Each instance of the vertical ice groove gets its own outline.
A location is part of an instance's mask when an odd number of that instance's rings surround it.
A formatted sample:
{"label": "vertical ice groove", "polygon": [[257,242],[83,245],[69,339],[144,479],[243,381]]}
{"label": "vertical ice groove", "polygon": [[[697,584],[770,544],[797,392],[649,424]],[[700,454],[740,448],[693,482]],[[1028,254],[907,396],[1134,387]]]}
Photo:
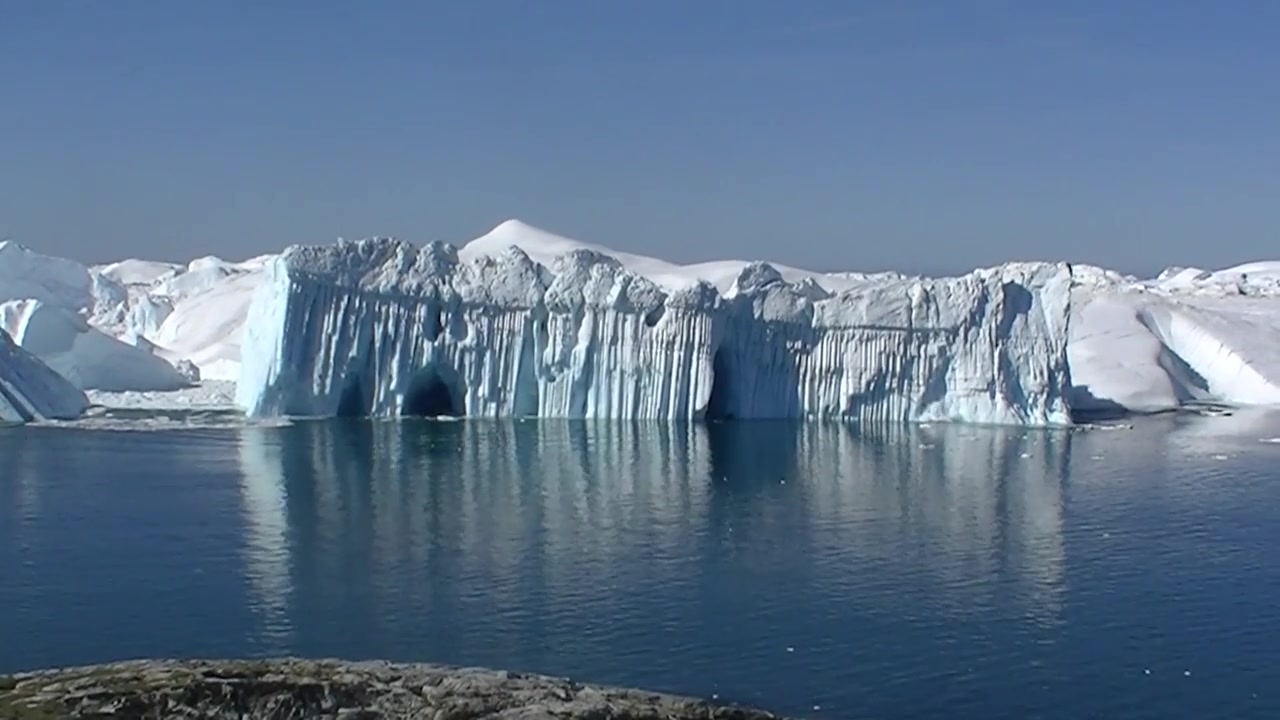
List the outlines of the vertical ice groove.
{"label": "vertical ice groove", "polygon": [[907,280],[876,276],[840,294],[817,296],[785,280],[768,264],[748,265],[724,297],[706,282],[669,293],[602,252],[575,249],[544,267],[516,248],[462,262],[451,246],[434,244],[419,248],[391,239],[374,239],[320,247],[294,246],[273,261],[246,323],[239,401],[250,415],[334,414],[348,380],[366,389],[370,415],[400,414],[414,377],[429,370],[448,384],[471,416],[688,419],[700,417],[717,391],[720,411],[738,418],[832,418],[874,423],[957,421],[1043,425],[1068,424],[1065,316],[1069,310],[1069,268],[1061,264],[1021,263],[980,270],[959,278]]}

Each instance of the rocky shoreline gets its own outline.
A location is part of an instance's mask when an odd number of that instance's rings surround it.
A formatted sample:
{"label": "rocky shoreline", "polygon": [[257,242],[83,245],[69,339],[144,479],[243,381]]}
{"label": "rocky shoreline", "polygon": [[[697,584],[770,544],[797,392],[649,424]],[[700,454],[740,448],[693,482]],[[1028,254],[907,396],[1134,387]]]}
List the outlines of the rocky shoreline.
{"label": "rocky shoreline", "polygon": [[326,660],[277,659],[269,660],[134,661],[0,676],[0,720],[50,720],[57,718],[195,718],[285,720],[308,718],[363,720],[410,718],[425,720],[534,720],[545,718],[567,720],[783,720],[768,712],[643,691],[580,684],[568,679],[475,668],[458,668],[434,665]]}

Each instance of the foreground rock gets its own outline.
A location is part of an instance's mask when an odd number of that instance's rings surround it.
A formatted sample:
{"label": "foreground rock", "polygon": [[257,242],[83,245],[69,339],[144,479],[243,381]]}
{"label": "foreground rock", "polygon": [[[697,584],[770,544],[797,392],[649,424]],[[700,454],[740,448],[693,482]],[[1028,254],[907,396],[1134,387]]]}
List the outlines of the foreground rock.
{"label": "foreground rock", "polygon": [[285,660],[255,661],[142,661],[0,676],[0,718],[236,718],[272,719],[335,718],[370,720],[377,718],[421,718],[425,720],[515,719],[667,720],[767,720],[778,716],[755,710],[711,705],[702,701],[631,690],[581,685],[566,679],[488,670],[367,662]]}

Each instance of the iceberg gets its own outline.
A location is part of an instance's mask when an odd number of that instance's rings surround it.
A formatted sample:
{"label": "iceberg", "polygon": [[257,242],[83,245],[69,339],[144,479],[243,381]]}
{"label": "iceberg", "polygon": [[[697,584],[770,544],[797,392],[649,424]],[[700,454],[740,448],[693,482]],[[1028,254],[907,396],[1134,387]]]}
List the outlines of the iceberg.
{"label": "iceberg", "polygon": [[6,304],[3,319],[14,340],[84,389],[117,392],[161,392],[181,389],[199,377],[208,380],[233,379],[239,372],[239,336],[249,298],[262,275],[261,269],[270,256],[259,256],[238,264],[207,256],[183,265],[134,259],[90,267],[71,260],[42,255],[14,242],[0,242],[0,303]]}
{"label": "iceberg", "polygon": [[1066,263],[1013,263],[940,280],[895,275],[823,275],[747,262],[715,263],[685,268],[566,242],[552,247],[541,232],[508,222],[492,235],[462,249],[436,242],[420,247],[384,237],[323,246],[294,246],[266,262],[246,315],[236,399],[249,416],[439,416],[674,419],[836,418],[866,422],[959,421],[1043,426],[1069,424],[1067,342],[1073,273]]}
{"label": "iceberg", "polygon": [[1280,406],[1280,263],[1254,263],[1211,273],[1195,268],[1172,268],[1151,281],[1141,281],[1094,268],[1078,267],[1068,354],[1072,372],[1071,405],[1078,414],[1124,414],[1170,411],[1191,403],[1218,403],[1236,406]]}
{"label": "iceberg", "polygon": [[181,272],[183,266],[173,263],[151,261],[136,259],[127,259],[122,261],[91,267],[90,270],[110,279],[123,286],[139,286],[148,287]]}
{"label": "iceberg", "polygon": [[184,264],[131,260],[90,267],[0,241],[0,324],[23,347],[85,389],[153,392],[196,383],[238,386],[239,405],[253,415],[446,415],[578,418],[844,418],[868,422],[945,420],[1042,425],[1179,409],[1194,404],[1280,407],[1280,262],[1254,262],[1218,271],[1175,266],[1148,280],[1082,264],[1011,263],[951,278],[929,279],[894,273],[815,272],[772,263],[729,260],[682,265],[566,238],[511,220],[464,245],[414,245],[384,238],[301,248],[232,263],[209,255]]}
{"label": "iceberg", "polygon": [[0,324],[14,341],[80,389],[111,391],[170,391],[186,387],[191,383],[182,373],[166,360],[153,354],[153,347],[144,340],[137,344],[130,344],[102,333],[81,317],[39,300],[23,300],[0,303]]}
{"label": "iceberg", "polygon": [[264,276],[260,269],[227,275],[220,280],[201,285],[198,291],[177,301],[154,333],[147,336],[163,350],[157,351],[178,364],[188,361],[197,368],[201,379],[234,381],[240,374],[241,338],[250,303]]}
{"label": "iceberg", "polygon": [[32,355],[16,345],[4,330],[0,328],[0,423],[20,423],[56,419],[74,419],[80,417],[89,405],[84,393]]}

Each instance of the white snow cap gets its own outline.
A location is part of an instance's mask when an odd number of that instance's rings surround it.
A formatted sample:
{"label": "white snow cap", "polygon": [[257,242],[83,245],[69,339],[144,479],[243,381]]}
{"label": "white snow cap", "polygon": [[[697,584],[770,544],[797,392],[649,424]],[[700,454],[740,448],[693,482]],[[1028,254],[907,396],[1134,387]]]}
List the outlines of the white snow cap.
{"label": "white snow cap", "polygon": [[436,414],[588,418],[837,417],[870,422],[944,420],[1041,425],[1068,424],[1066,339],[1072,274],[1066,264],[1016,263],[946,279],[905,278],[897,275],[827,275],[740,261],[684,267],[575,242],[511,221],[459,250],[436,242],[420,248],[387,237],[289,249],[268,264],[245,325],[238,399],[251,415],[381,415]]}

